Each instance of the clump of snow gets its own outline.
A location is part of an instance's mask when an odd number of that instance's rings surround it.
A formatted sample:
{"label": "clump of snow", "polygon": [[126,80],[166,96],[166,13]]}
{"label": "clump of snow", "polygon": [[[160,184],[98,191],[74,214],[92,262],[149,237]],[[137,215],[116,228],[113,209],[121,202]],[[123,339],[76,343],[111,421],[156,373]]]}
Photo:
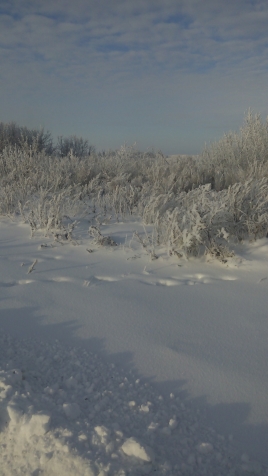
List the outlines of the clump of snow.
{"label": "clump of snow", "polygon": [[46,434],[49,429],[50,418],[51,418],[49,414],[48,414],[37,413],[32,415],[27,423],[23,425],[23,429],[26,435],[30,437],[33,435],[38,436],[42,436]]}
{"label": "clump of snow", "polygon": [[204,442],[202,443],[200,443],[197,447],[198,452],[202,454],[207,454],[212,452],[213,451],[213,447],[212,444]]}
{"label": "clump of snow", "polygon": [[138,459],[139,460],[146,462],[150,462],[154,460],[155,458],[154,454],[151,448],[145,447],[136,439],[133,437],[126,439],[121,448],[124,453],[128,456],[132,456]]}
{"label": "clump of snow", "polygon": [[172,430],[176,428],[178,424],[176,418],[171,418],[169,422],[169,426],[171,430],[172,428]]}
{"label": "clump of snow", "polygon": [[23,413],[23,411],[17,406],[11,403],[12,404],[7,405],[7,410],[8,414],[11,424],[15,424],[16,425],[21,420]]}

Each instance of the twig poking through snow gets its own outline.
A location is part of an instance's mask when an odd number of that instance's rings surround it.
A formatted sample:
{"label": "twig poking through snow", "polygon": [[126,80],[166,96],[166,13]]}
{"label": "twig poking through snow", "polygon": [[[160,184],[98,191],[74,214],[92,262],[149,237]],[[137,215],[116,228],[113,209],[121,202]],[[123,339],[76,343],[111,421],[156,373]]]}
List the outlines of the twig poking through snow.
{"label": "twig poking through snow", "polygon": [[38,261],[39,260],[35,259],[31,266],[29,268],[27,274],[30,274],[34,269],[34,268]]}

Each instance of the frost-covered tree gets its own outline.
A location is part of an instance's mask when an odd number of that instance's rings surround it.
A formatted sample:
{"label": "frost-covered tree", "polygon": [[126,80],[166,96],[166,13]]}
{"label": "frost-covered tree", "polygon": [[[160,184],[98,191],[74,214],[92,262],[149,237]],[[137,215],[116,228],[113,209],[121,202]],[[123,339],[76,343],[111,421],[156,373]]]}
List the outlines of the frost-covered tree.
{"label": "frost-covered tree", "polygon": [[80,158],[91,155],[95,150],[94,146],[90,145],[88,140],[82,138],[75,135],[72,135],[67,137],[59,136],[56,147],[56,152],[60,157],[65,157],[72,152],[75,156]]}
{"label": "frost-covered tree", "polygon": [[35,146],[39,152],[44,150],[46,154],[51,155],[54,149],[53,146],[53,142],[51,134],[49,131],[45,131],[43,128],[39,129],[30,129],[24,126],[20,126],[15,122],[3,123],[5,122],[0,122],[0,153],[6,146],[13,146],[22,147],[25,142],[30,146]]}

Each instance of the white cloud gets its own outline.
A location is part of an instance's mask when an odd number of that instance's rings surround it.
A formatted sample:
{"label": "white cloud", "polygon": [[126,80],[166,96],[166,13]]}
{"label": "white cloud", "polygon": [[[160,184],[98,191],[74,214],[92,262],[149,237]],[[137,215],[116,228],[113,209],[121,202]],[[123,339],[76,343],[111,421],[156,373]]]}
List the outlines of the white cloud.
{"label": "white cloud", "polygon": [[[0,18],[0,45],[6,48],[15,48],[20,59],[25,55],[25,61],[48,61],[57,74],[68,74],[67,63],[80,65],[77,70],[77,74],[85,74],[95,69],[103,71],[104,78],[118,69],[127,71],[133,68],[133,74],[146,63],[149,71],[160,73],[162,68],[168,68],[171,72],[178,71],[196,72],[208,69],[234,67],[254,54],[256,66],[262,64],[263,56],[267,42],[268,4],[265,10],[262,3],[262,10],[249,8],[250,4],[240,0],[234,2],[214,0],[196,1],[186,1],[168,0],[163,8],[162,2],[140,1],[100,1],[96,2],[81,0],[77,2],[66,1],[48,2],[24,2],[16,3],[20,16],[14,19],[6,14]],[[178,13],[191,19],[190,24],[185,25],[177,19]],[[10,12],[14,14],[14,2],[10,1]],[[173,14],[174,22],[166,22]]]}

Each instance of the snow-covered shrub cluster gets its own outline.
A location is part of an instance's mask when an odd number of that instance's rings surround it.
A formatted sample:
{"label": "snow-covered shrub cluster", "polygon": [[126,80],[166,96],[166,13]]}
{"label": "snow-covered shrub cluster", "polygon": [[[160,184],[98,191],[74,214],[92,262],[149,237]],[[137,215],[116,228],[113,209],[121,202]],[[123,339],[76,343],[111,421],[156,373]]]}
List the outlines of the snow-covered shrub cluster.
{"label": "snow-covered shrub cluster", "polygon": [[229,133],[218,142],[206,148],[199,157],[178,156],[177,160],[171,160],[160,153],[149,152],[141,153],[133,147],[122,146],[119,150],[99,154],[92,152],[89,156],[80,158],[71,152],[65,157],[49,156],[35,143],[31,146],[26,142],[18,147],[8,145],[0,154],[0,214],[20,213],[33,230],[43,229],[47,231],[64,230],[64,217],[77,217],[98,210],[105,214],[113,212],[118,220],[133,214],[140,217],[147,224],[155,225],[152,241],[156,245],[166,245],[170,253],[180,256],[196,255],[200,253],[208,253],[224,261],[231,253],[227,246],[229,239],[242,240],[246,238],[254,239],[265,236],[268,230],[268,121],[263,124],[260,117],[249,112],[239,133]]}
{"label": "snow-covered shrub cluster", "polygon": [[177,254],[181,252],[185,255],[196,255],[201,251],[219,258],[224,262],[231,252],[226,247],[230,237],[235,237],[239,242],[248,237],[254,239],[262,237],[267,233],[268,213],[268,181],[265,177],[262,181],[251,180],[243,184],[236,184],[219,192],[212,190],[210,184],[202,186],[187,193],[183,192],[177,195],[173,193],[152,197],[144,209],[143,216],[145,223],[154,223],[158,242],[168,245],[170,252]]}
{"label": "snow-covered shrub cluster", "polygon": [[268,177],[268,117],[265,123],[263,123],[259,114],[254,115],[250,110],[247,114],[243,125],[239,133],[231,132],[227,134],[219,141],[205,148],[200,158],[200,179],[203,174],[202,182],[210,181],[216,190],[222,190],[238,182],[244,182],[253,178],[258,180],[264,177]]}

